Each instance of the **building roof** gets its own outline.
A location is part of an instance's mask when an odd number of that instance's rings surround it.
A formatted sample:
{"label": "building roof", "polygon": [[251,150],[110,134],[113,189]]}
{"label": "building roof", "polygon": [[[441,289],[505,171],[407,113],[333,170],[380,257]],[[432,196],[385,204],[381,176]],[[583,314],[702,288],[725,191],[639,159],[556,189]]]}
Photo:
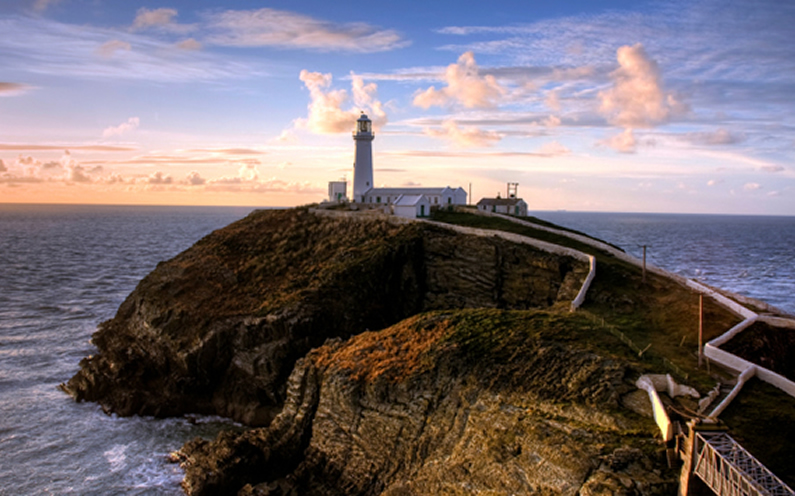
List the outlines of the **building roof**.
{"label": "building roof", "polygon": [[400,195],[393,205],[398,206],[415,206],[423,201],[423,197],[425,200],[425,202],[428,202],[424,195],[420,194],[418,195]]}
{"label": "building roof", "polygon": [[524,200],[520,198],[483,198],[476,204],[479,206],[485,205],[488,206],[513,206],[517,205],[521,202],[524,202]]}
{"label": "building roof", "polygon": [[465,191],[460,187],[456,189],[447,186],[445,187],[429,187],[425,188],[409,187],[391,187],[371,188],[364,193],[367,195],[372,195],[377,194],[383,196],[387,196],[391,195],[395,196],[402,195],[441,195],[445,193],[445,190],[449,190],[450,194],[460,190]]}

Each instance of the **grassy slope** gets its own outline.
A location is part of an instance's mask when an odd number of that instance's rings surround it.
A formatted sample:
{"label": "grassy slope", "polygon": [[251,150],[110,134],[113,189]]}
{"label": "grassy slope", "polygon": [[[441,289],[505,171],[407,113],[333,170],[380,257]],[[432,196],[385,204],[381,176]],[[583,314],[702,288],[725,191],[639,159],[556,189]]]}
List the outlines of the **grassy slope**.
{"label": "grassy slope", "polygon": [[[595,256],[597,260],[596,275],[582,310],[624,333],[641,349],[650,344],[649,351],[644,354],[641,366],[652,373],[667,372],[662,358],[670,360],[688,374],[688,383],[704,393],[714,385],[715,379],[697,366],[696,350],[698,322],[698,295],[672,281],[649,274],[646,283],[641,283],[641,271],[636,267],[621,261],[604,252],[565,237],[525,227],[507,220],[462,213],[439,212],[434,219],[438,221],[486,229],[496,229],[515,233],[571,247]],[[795,465],[795,399],[768,384],[755,380],[724,413],[722,419],[730,428],[730,434],[745,446],[762,462],[791,485],[795,485],[795,476],[792,469]],[[710,299],[704,299],[704,342],[721,334],[740,321],[738,317],[716,304]],[[596,326],[594,339],[612,347],[610,334]],[[622,343],[613,352],[638,357],[629,347]]]}
{"label": "grassy slope", "polygon": [[[659,372],[666,369],[662,362],[663,356],[682,370],[690,382],[705,391],[714,386],[714,379],[697,367],[698,296],[675,282],[652,274],[647,274],[647,282],[642,282],[641,271],[635,266],[616,258],[608,253],[567,237],[523,226],[504,219],[454,212],[438,212],[433,220],[471,227],[507,231],[576,249],[597,257],[596,275],[582,310],[596,320],[624,334],[640,349],[648,349],[644,354],[649,369]],[[741,320],[736,316],[708,299],[705,303],[704,341],[708,340],[721,334]]]}

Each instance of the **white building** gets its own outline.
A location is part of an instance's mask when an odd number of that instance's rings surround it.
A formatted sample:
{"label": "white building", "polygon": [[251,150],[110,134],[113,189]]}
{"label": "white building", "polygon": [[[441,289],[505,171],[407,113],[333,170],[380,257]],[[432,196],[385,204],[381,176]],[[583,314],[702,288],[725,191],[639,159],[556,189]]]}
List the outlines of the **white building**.
{"label": "white building", "polygon": [[[467,192],[462,188],[441,187],[429,188],[391,187],[375,188],[373,176],[372,142],[374,138],[371,121],[363,112],[357,122],[353,137],[355,144],[355,154],[353,180],[352,202],[369,205],[388,205],[398,207],[397,203],[401,197],[405,197],[400,207],[402,212],[408,212],[410,208],[404,203],[412,201],[419,216],[429,215],[431,208],[438,208],[459,205],[467,205]],[[425,201],[414,197],[425,197]],[[424,213],[419,213],[424,208]]]}
{"label": "white building", "polygon": [[399,195],[392,204],[393,213],[398,216],[411,218],[422,217],[426,217],[430,212],[431,205],[427,197],[422,194],[414,195]]}
{"label": "white building", "polygon": [[343,203],[347,201],[347,181],[330,181],[328,187],[328,201],[335,203]]}
{"label": "white building", "polygon": [[466,204],[467,192],[461,187],[454,189],[447,186],[440,188],[372,188],[365,193],[364,198],[364,203],[371,204],[385,204],[389,205],[394,204],[400,196],[409,195],[424,195],[432,206],[437,207],[441,206],[462,205]]}
{"label": "white building", "polygon": [[496,213],[509,214],[519,216],[527,216],[527,204],[522,198],[500,198],[499,196],[496,198],[482,198],[477,204],[477,208],[482,211],[487,211]]}

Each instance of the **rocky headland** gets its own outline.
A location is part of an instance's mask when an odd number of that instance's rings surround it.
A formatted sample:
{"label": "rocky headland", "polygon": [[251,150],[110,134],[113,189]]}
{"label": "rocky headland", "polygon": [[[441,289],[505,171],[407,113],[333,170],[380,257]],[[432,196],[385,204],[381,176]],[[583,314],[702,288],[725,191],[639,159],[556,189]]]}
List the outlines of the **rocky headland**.
{"label": "rocky headland", "polygon": [[[698,301],[679,283],[652,274],[643,282],[637,269],[605,253],[595,253],[600,263],[583,312],[570,313],[570,307],[589,271],[587,261],[496,236],[470,234],[432,223],[403,221],[364,213],[320,215],[307,208],[260,211],[209,235],[149,274],[93,337],[98,353],[81,361],[80,371],[61,387],[79,401],[94,401],[118,415],[176,416],[192,413],[222,414],[252,427],[247,432],[223,432],[216,440],[192,440],[173,456],[187,471],[183,486],[187,494],[297,495],[522,494],[675,494],[678,475],[669,468],[647,401],[633,384],[640,374],[662,367],[661,355],[684,364],[696,358],[681,347],[687,337],[681,322],[696,315]],[[738,317],[707,301],[705,335],[716,335],[737,322]],[[690,377],[704,392],[715,384],[707,375]],[[633,339],[650,343],[640,356],[625,344]],[[556,243],[562,241],[526,229],[518,233]]]}
{"label": "rocky headland", "polygon": [[455,308],[488,308],[525,309],[567,304],[574,298],[589,267],[583,263],[496,238],[468,236],[435,226],[418,223],[395,223],[388,218],[368,216],[328,217],[315,215],[306,208],[260,211],[209,235],[172,260],[159,264],[124,301],[114,318],[102,324],[92,339],[99,353],[82,361],[80,371],[62,387],[77,399],[98,402],[108,411],[123,415],[173,416],[188,413],[210,413],[229,417],[249,425],[268,425],[282,407],[286,398],[288,379],[297,360],[329,339],[385,328],[422,311]]}

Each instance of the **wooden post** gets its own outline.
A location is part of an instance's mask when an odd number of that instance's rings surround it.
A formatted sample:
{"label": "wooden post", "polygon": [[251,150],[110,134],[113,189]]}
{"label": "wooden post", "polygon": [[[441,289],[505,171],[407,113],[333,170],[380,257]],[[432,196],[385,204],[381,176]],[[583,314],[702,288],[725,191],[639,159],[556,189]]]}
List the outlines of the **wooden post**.
{"label": "wooden post", "polygon": [[698,347],[698,367],[701,368],[703,359],[703,294],[699,294],[699,314]]}
{"label": "wooden post", "polygon": [[680,471],[680,479],[678,496],[689,496],[690,483],[693,478],[693,457],[695,454],[695,420],[688,421],[688,435],[684,440],[683,452],[681,453],[683,465]]}

